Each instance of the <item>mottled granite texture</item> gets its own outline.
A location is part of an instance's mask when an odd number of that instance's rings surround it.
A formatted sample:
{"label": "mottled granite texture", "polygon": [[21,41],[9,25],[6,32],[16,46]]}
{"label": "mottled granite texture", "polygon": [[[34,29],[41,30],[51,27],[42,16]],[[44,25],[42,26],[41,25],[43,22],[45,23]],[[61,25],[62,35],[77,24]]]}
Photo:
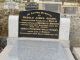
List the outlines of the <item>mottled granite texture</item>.
{"label": "mottled granite texture", "polygon": [[70,36],[71,46],[80,47],[80,17],[72,17],[71,20],[71,25]]}

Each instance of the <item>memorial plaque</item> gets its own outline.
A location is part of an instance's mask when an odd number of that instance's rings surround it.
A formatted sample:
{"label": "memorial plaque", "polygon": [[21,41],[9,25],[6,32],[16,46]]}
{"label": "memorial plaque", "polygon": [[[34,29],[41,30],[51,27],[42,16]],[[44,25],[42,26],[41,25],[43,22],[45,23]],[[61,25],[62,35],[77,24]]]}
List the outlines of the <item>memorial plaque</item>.
{"label": "memorial plaque", "polygon": [[58,39],[59,37],[59,32],[60,18],[60,14],[58,13],[48,11],[42,10],[33,10],[29,11],[24,11],[20,12],[19,17],[19,30],[18,34],[19,32],[18,36],[21,37],[31,37],[44,38],[51,38]]}

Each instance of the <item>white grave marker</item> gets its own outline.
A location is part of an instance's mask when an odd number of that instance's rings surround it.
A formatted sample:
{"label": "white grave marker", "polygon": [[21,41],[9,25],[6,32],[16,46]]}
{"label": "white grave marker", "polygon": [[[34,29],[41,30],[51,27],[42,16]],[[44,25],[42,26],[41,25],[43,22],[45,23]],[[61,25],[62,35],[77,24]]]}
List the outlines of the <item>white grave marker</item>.
{"label": "white grave marker", "polygon": [[60,18],[59,34],[59,38],[55,39],[51,38],[38,38],[34,37],[36,38],[32,37],[24,37],[26,38],[22,37],[18,37],[19,28],[18,30],[19,26],[19,17],[17,16],[9,16],[9,35],[7,48],[8,50],[8,46],[11,46],[12,47],[8,53],[6,55],[9,57],[7,58],[12,58],[12,60],[75,60],[72,55],[69,47],[70,46],[69,41],[69,35],[70,23],[70,19],[68,18]]}

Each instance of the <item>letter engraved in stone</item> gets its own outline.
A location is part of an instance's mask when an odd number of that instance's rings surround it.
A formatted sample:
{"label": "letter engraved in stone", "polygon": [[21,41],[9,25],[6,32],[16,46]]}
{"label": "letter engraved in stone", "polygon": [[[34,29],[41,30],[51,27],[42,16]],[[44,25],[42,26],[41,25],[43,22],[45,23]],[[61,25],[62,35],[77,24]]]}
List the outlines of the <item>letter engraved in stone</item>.
{"label": "letter engraved in stone", "polygon": [[53,38],[58,39],[59,37],[59,30],[60,18],[60,14],[48,11],[40,10],[33,10],[31,11],[24,11],[20,13],[19,22],[19,37],[33,37],[46,38]]}

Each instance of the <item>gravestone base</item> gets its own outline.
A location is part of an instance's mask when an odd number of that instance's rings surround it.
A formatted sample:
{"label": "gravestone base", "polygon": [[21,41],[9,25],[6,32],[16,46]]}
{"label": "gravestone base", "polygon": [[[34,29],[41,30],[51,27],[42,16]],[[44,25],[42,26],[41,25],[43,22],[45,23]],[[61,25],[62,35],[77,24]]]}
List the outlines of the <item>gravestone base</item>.
{"label": "gravestone base", "polygon": [[18,40],[18,46],[17,44],[18,48],[18,54],[19,60],[71,60],[67,57],[65,49],[59,42],[53,42],[47,41],[49,42],[43,41],[37,41],[23,40]]}
{"label": "gravestone base", "polygon": [[[3,55],[3,59],[2,60],[75,60],[73,57],[71,52],[69,48],[63,46],[60,42],[56,41],[46,41],[34,40],[32,39],[34,38],[30,38],[33,40],[27,39],[23,39],[15,38],[10,38],[6,41],[8,41],[8,45],[7,46],[2,53],[6,53],[1,55]],[[0,58],[1,59],[1,56]]]}

